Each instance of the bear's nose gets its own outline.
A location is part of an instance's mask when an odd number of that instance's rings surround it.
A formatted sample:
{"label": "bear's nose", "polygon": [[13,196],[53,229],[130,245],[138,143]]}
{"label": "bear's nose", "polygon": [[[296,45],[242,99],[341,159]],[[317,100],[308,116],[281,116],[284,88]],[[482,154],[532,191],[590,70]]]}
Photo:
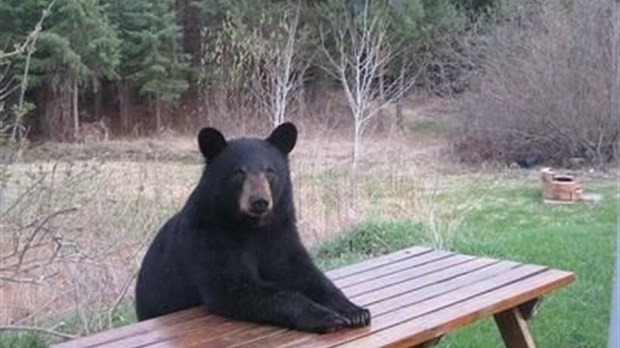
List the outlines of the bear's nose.
{"label": "bear's nose", "polygon": [[251,211],[257,214],[261,214],[265,213],[268,209],[269,205],[269,201],[266,199],[262,197],[252,197],[250,200]]}

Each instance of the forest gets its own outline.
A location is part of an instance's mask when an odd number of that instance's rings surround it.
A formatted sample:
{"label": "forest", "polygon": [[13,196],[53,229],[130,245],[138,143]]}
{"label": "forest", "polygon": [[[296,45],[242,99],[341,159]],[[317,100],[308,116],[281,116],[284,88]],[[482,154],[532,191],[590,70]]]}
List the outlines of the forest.
{"label": "forest", "polygon": [[[365,136],[370,121],[381,115],[380,125],[403,129],[402,101],[417,90],[453,100],[455,147],[465,161],[489,160],[514,161],[528,156],[557,162],[568,157],[582,157],[597,163],[610,161],[616,154],[619,123],[612,113],[614,96],[618,94],[617,80],[614,84],[613,46],[618,40],[613,0],[560,2],[480,0],[317,0],[313,1],[153,0],[3,0],[0,6],[1,37],[0,42],[0,131],[3,141],[22,139],[79,142],[92,137],[156,135],[168,129],[192,132],[203,124],[229,125],[234,129],[264,129],[288,119],[321,122],[320,115],[335,112],[326,108],[326,100],[335,94],[343,97],[349,110],[336,116],[352,126],[355,139]],[[396,106],[395,117],[386,118],[383,111],[387,105]]]}

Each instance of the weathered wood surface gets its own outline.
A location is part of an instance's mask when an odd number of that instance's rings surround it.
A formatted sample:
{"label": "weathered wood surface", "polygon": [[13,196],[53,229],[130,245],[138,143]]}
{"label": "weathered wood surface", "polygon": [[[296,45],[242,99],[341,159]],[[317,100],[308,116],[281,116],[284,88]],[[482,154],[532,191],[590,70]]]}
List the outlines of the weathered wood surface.
{"label": "weathered wood surface", "polygon": [[328,272],[329,277],[356,303],[370,309],[372,316],[372,326],[322,335],[305,333],[251,323],[234,321],[208,314],[198,307],[60,344],[55,348],[90,347],[149,347],[205,347],[209,348],[240,347],[356,347],[410,347],[430,342],[448,332],[467,325],[480,318],[494,315],[505,339],[514,340],[531,340],[524,320],[536,299],[549,292],[569,284],[573,279],[572,273],[539,266],[470,256],[418,247],[413,247],[361,263]]}

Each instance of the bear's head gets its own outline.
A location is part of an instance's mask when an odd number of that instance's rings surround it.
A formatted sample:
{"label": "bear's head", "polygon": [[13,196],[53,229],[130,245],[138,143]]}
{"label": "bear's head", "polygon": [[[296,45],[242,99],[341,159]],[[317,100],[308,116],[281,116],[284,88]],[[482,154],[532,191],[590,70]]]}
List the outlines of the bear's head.
{"label": "bear's head", "polygon": [[294,147],[297,139],[297,128],[291,123],[284,123],[279,126],[265,139],[235,139],[227,141],[219,130],[212,128],[203,128],[198,135],[199,148],[205,158],[207,164],[203,180],[208,182],[210,189],[208,194],[212,199],[212,205],[216,207],[219,215],[232,223],[236,222],[249,223],[256,226],[261,226],[267,224],[278,210],[292,205],[291,199],[290,176],[287,157]]}

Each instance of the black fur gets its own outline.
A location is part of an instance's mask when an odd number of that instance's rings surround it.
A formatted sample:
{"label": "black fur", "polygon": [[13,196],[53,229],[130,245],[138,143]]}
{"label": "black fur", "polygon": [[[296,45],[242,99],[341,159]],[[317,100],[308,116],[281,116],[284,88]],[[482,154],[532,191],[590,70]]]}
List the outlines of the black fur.
{"label": "black fur", "polygon": [[[241,139],[226,141],[219,131],[212,128],[203,129],[199,136],[200,149],[208,163],[198,184],[183,208],[162,227],[145,256],[136,286],[136,307],[139,321],[203,304],[208,312],[232,318],[276,325],[310,332],[331,332],[345,327],[369,325],[370,312],[351,303],[315,265],[301,243],[297,232],[287,155],[295,145],[297,132],[293,124],[285,123],[277,128],[266,140],[252,139]],[[259,223],[255,217],[245,215],[239,208],[239,196],[245,175],[238,171],[242,166],[248,175],[268,170],[273,206],[271,213]]]}

